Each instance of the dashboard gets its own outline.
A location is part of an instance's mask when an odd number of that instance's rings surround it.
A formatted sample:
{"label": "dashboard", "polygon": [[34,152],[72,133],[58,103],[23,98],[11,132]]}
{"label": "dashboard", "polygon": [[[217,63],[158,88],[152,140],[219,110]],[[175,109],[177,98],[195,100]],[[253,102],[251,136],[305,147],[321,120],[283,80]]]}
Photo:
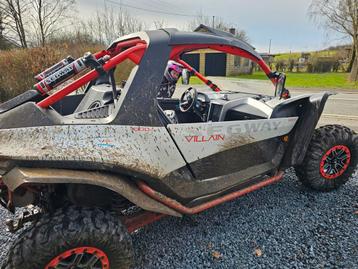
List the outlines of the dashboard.
{"label": "dashboard", "polygon": [[193,111],[203,122],[212,121],[220,121],[243,120],[262,119],[269,118],[273,109],[264,102],[273,99],[273,97],[248,93],[232,92],[222,92],[218,93],[212,92],[198,92],[198,94],[193,107]]}

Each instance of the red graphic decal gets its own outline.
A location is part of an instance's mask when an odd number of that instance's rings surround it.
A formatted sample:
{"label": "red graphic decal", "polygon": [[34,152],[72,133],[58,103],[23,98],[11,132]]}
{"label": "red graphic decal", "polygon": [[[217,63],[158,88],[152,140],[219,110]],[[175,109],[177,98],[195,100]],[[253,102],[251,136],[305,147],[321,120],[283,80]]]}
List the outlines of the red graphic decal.
{"label": "red graphic decal", "polygon": [[224,140],[224,135],[211,135],[209,136],[185,136],[185,138],[190,144],[190,142],[197,143],[204,142]]}

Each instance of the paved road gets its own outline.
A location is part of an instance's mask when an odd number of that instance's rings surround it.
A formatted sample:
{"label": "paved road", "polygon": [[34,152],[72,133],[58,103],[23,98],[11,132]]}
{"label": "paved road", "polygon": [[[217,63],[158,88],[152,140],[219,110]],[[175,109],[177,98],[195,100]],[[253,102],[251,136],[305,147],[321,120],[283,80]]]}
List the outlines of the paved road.
{"label": "paved road", "polygon": [[[337,93],[336,95],[330,97],[327,102],[320,120],[319,125],[332,124],[341,124],[353,129],[358,132],[358,91],[350,90],[331,90]],[[236,79],[220,77],[213,77],[208,79],[210,79],[223,89],[258,93],[261,94],[271,95],[274,93],[274,89],[270,81],[243,79]],[[292,96],[301,95],[299,94],[316,93],[324,90],[319,89],[290,89],[290,91]],[[201,86],[195,85],[196,88]]]}

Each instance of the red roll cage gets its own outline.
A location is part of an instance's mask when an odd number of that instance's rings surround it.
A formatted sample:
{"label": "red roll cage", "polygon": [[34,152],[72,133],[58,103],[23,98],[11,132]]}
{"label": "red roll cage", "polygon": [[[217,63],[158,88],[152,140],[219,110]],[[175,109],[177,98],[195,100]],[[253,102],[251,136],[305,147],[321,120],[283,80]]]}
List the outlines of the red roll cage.
{"label": "red roll cage", "polygon": [[[242,57],[247,58],[258,64],[275,85],[276,79],[271,77],[272,72],[265,62],[263,60],[256,57],[244,50],[233,46],[216,44],[191,44],[189,45],[174,45],[171,50],[169,59],[177,61],[190,71],[194,73],[198,78],[215,91],[221,91],[218,87],[179,57],[184,53],[200,49],[210,49],[227,53]],[[127,40],[118,42],[115,46],[107,50],[103,50],[94,54],[95,58],[99,59],[107,55],[111,58],[102,65],[103,70],[107,72],[128,58],[137,65],[139,64],[147,48],[147,44],[143,39],[138,38]],[[52,105],[74,91],[90,82],[91,81],[99,77],[98,70],[92,69],[82,76],[46,98],[39,102],[37,105],[42,108],[46,108]]]}

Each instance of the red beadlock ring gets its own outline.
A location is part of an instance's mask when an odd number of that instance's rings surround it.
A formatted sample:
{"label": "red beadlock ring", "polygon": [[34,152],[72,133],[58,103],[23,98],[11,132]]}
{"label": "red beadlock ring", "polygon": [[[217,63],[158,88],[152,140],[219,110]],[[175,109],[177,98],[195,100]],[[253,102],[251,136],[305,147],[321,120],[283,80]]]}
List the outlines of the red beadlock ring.
{"label": "red beadlock ring", "polygon": [[107,256],[104,252],[97,248],[91,247],[77,247],[79,248],[74,248],[66,251],[52,259],[45,268],[46,269],[56,269],[56,268],[59,264],[61,262],[70,257],[74,255],[83,254],[90,254],[96,256],[101,263],[102,267],[102,269],[109,269],[109,260]]}
{"label": "red beadlock ring", "polygon": [[[336,145],[328,150],[323,156],[320,163],[320,173],[324,178],[329,179],[334,179],[342,175],[347,169],[350,163],[351,157],[351,153],[348,147],[344,145]],[[340,167],[339,169],[334,169],[333,173],[329,173],[331,172],[325,167],[330,166],[330,162],[337,162],[338,160]],[[344,161],[337,157],[341,156],[344,157]],[[339,156],[337,156],[337,152],[339,152]]]}

